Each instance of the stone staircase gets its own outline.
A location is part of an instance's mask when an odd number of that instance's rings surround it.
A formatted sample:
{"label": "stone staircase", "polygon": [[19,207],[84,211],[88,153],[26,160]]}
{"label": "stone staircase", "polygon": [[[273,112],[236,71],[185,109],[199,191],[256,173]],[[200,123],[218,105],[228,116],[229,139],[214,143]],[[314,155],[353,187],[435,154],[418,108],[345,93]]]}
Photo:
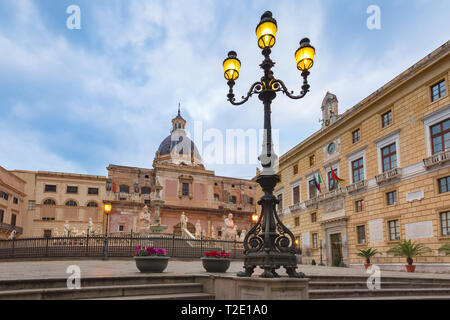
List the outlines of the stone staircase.
{"label": "stone staircase", "polygon": [[66,279],[41,279],[19,280],[8,280],[0,281],[0,300],[69,300],[76,299],[99,300],[214,300],[215,296],[204,292],[203,284],[195,282],[194,276],[137,276],[134,277],[81,278],[81,289],[67,289]]}
{"label": "stone staircase", "polygon": [[309,289],[309,295],[310,299],[332,300],[450,300],[450,279],[409,278],[393,277],[381,277],[381,290],[370,290],[367,286],[367,277],[359,276],[310,276]]}

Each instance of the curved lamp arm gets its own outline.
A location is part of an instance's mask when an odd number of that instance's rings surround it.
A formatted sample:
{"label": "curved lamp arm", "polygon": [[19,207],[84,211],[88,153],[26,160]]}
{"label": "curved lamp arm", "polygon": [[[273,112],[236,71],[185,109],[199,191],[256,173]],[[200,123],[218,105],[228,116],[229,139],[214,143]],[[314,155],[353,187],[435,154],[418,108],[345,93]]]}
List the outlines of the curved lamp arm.
{"label": "curved lamp arm", "polygon": [[278,79],[275,79],[271,85],[272,90],[277,91],[275,92],[280,92],[280,91],[290,98],[293,99],[300,99],[304,97],[309,91],[310,86],[309,85],[307,81],[307,76],[308,78],[309,72],[307,71],[302,73],[302,75],[304,79],[303,83],[302,88],[299,95],[294,95],[294,92],[287,89],[287,88],[283,81]]}
{"label": "curved lamp arm", "polygon": [[237,102],[235,100],[235,95],[233,92],[233,86],[235,85],[235,81],[234,80],[230,80],[229,79],[228,84],[230,88],[229,92],[227,96],[230,103],[234,105],[241,105],[248,101],[250,97],[254,94],[258,94],[262,91],[264,86],[262,82],[256,82],[251,86],[249,92],[248,90],[247,96],[242,96],[243,101]]}

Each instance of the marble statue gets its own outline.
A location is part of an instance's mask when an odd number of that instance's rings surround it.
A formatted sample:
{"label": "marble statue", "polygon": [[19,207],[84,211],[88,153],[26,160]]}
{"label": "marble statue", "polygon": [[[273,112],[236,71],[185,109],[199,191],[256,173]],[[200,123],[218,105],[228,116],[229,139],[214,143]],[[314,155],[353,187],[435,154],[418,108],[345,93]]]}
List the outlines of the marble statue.
{"label": "marble statue", "polygon": [[12,240],[15,239],[17,231],[14,229],[10,234],[8,238],[8,240]]}
{"label": "marble statue", "polygon": [[202,229],[201,224],[199,220],[198,219],[195,225],[195,237],[198,239],[200,239],[202,235]]}
{"label": "marble statue", "polygon": [[101,226],[98,222],[96,230],[96,234],[99,234],[97,235],[101,234]]}
{"label": "marble statue", "polygon": [[246,234],[247,233],[245,229],[244,228],[241,232],[240,238],[239,241],[243,242],[245,238]]}
{"label": "marble statue", "polygon": [[216,231],[214,225],[211,227],[211,238],[214,240],[218,239],[216,237]]}
{"label": "marble statue", "polygon": [[187,225],[188,219],[184,212],[182,212],[180,219],[181,228],[182,230],[187,229]]}
{"label": "marble statue", "polygon": [[58,237],[59,235],[59,231],[57,227],[54,229],[54,233],[55,237]]}
{"label": "marble statue", "polygon": [[141,228],[146,229],[148,229],[150,225],[151,221],[151,217],[148,206],[146,204],[143,209],[143,213],[141,217],[141,221],[143,221],[143,224]]}
{"label": "marble statue", "polygon": [[235,240],[235,232],[234,234],[235,229],[235,225],[233,219],[233,214],[230,213],[226,219],[225,217],[224,224],[225,228],[224,232],[222,234],[222,239],[225,240]]}
{"label": "marble statue", "polygon": [[87,234],[86,231],[82,231],[81,235],[85,237],[86,237]]}
{"label": "marble statue", "polygon": [[66,220],[64,226],[63,236],[65,237],[69,236],[69,226],[70,228],[68,220]]}
{"label": "marble statue", "polygon": [[73,227],[71,232],[73,236],[78,236],[78,229],[75,227]]}
{"label": "marble statue", "polygon": [[89,217],[89,223],[88,234],[91,235],[93,234],[93,224],[92,217]]}
{"label": "marble statue", "polygon": [[239,241],[237,229],[237,225],[234,225],[234,227],[232,231],[232,239],[236,241]]}

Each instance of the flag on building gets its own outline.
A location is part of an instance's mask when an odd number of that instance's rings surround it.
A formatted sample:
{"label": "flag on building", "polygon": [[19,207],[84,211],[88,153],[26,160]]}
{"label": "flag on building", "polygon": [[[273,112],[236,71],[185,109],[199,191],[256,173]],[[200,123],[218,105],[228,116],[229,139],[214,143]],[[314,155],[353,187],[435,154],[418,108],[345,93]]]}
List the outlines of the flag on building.
{"label": "flag on building", "polygon": [[320,193],[321,191],[321,186],[320,186],[322,182],[321,176],[320,175],[320,171],[318,174],[318,179],[316,179],[315,175],[314,178],[314,183],[316,187],[319,191]]}
{"label": "flag on building", "polygon": [[344,182],[344,180],[338,177],[334,171],[333,167],[332,169],[331,167],[331,179],[334,180],[338,181],[339,184],[343,182]]}

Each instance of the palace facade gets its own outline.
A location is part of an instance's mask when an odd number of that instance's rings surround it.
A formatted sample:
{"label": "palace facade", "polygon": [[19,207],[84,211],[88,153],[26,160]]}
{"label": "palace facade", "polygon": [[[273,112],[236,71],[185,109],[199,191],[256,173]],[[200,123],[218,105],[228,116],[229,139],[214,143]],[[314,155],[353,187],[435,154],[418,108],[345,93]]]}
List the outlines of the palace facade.
{"label": "palace facade", "polygon": [[17,237],[23,235],[23,210],[25,194],[25,181],[10,172],[2,167],[0,167],[0,239],[6,239],[15,229]]}
{"label": "palace facade", "polygon": [[388,249],[405,239],[422,243],[432,249],[429,254],[415,258],[417,271],[434,270],[450,270],[450,258],[437,250],[450,239],[450,107],[449,88],[450,66],[450,43],[449,41],[359,103],[342,114],[338,114],[338,99],[334,94],[327,93],[322,103],[323,123],[319,130],[280,157],[279,170],[281,181],[276,187],[275,193],[280,202],[278,211],[282,220],[295,235],[302,249],[303,263],[311,264],[313,259],[317,264],[355,266],[364,264],[364,259],[356,255],[360,249],[375,248],[380,252],[371,261],[385,269],[404,270],[405,258],[395,257],[387,253]]}

